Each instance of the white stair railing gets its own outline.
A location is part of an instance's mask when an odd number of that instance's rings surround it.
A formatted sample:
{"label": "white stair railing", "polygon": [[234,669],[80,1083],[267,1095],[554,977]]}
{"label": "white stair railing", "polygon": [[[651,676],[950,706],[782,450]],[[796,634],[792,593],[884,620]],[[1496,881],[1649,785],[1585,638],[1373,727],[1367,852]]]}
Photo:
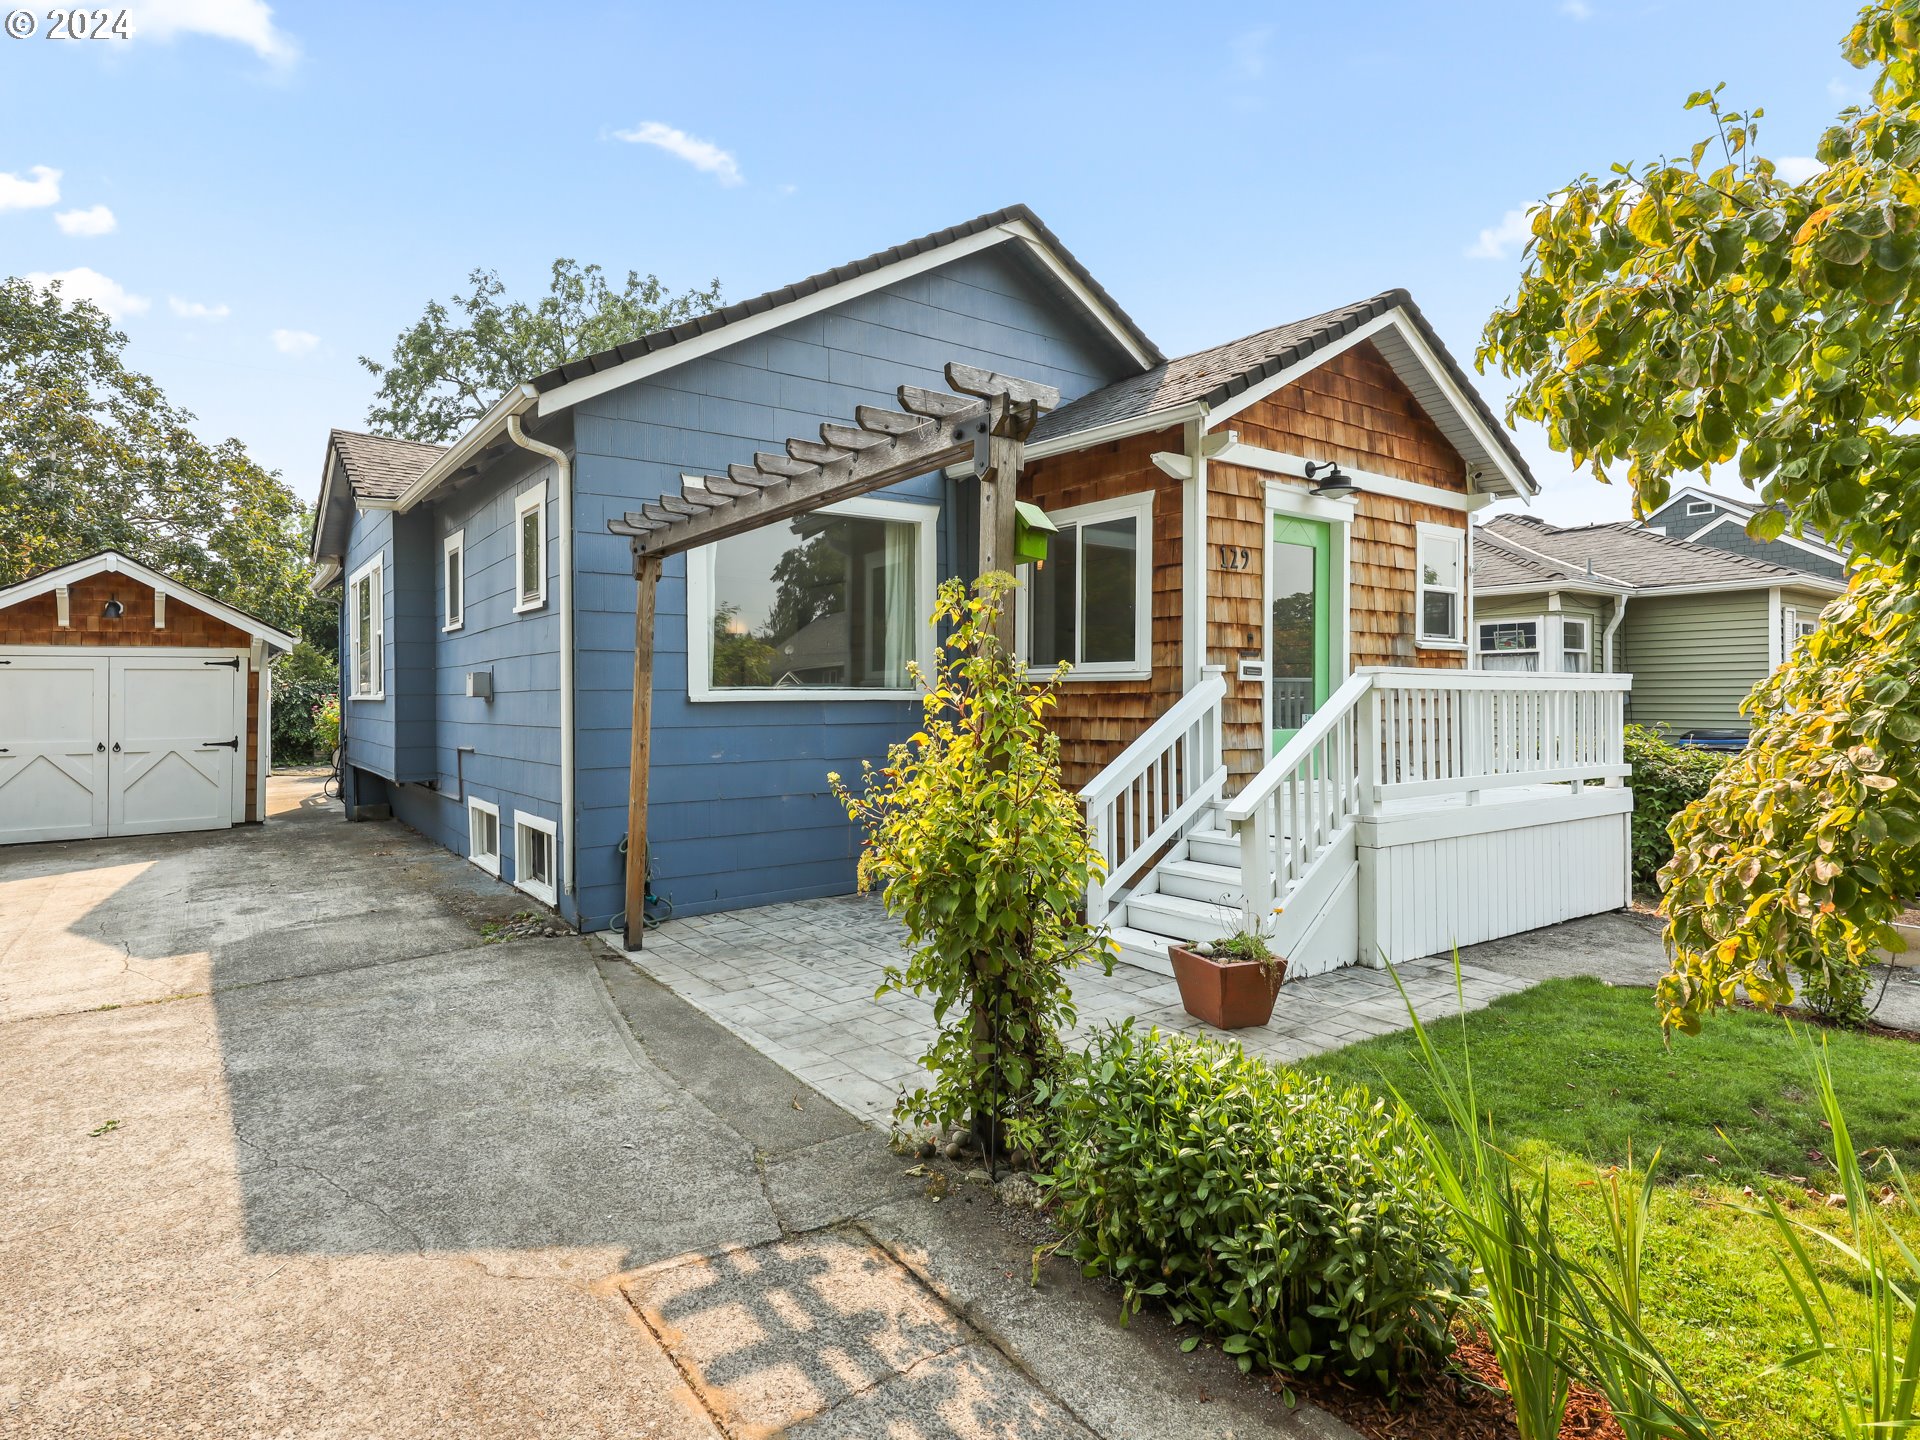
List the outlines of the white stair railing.
{"label": "white stair railing", "polygon": [[1206,806],[1223,793],[1227,777],[1222,740],[1222,704],[1227,690],[1223,667],[1207,667],[1200,682],[1129,745],[1081,791],[1091,838],[1106,862],[1106,875],[1089,884],[1086,906],[1089,923],[1104,921],[1112,900],[1162,849],[1185,832]]}
{"label": "white stair railing", "polygon": [[1222,818],[1239,834],[1247,929],[1261,931],[1267,926],[1277,902],[1291,892],[1317,860],[1338,841],[1360,810],[1364,730],[1362,709],[1371,685],[1371,677],[1359,673],[1348,679],[1224,809]]}

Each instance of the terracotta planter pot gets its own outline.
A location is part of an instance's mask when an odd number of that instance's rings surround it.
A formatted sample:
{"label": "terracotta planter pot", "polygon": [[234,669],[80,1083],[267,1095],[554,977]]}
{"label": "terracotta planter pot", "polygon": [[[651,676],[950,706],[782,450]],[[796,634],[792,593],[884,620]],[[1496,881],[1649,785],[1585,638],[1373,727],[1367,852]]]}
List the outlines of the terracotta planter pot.
{"label": "terracotta planter pot", "polygon": [[1255,961],[1218,961],[1181,946],[1171,946],[1169,954],[1185,1011],[1215,1028],[1226,1030],[1264,1026],[1270,1021],[1285,968],[1285,960],[1275,961],[1270,968]]}

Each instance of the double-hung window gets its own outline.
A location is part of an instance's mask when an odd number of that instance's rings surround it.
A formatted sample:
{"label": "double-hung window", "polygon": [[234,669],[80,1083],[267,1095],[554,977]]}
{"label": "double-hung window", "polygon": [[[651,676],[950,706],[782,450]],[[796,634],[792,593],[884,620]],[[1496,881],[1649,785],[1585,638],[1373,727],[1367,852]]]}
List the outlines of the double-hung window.
{"label": "double-hung window", "polygon": [[909,662],[931,669],[933,635],[928,623],[934,599],[937,507],[865,496],[702,547],[688,556],[689,696],[696,700],[905,698],[915,693]]}
{"label": "double-hung window", "polygon": [[1047,560],[1029,565],[1016,604],[1019,648],[1034,673],[1049,674],[1063,661],[1072,666],[1070,677],[1083,679],[1146,678],[1151,672],[1152,493],[1052,513],[1059,532],[1050,537]]}
{"label": "double-hung window", "polygon": [[1561,640],[1561,671],[1569,673],[1585,673],[1591,671],[1591,622],[1584,618],[1563,618],[1559,620]]}
{"label": "double-hung window", "polygon": [[1465,533],[1463,529],[1421,522],[1416,525],[1417,569],[1416,602],[1417,642],[1420,646],[1457,647],[1463,643],[1462,627]]}
{"label": "double-hung window", "polygon": [[377,557],[352,575],[348,591],[349,663],[349,696],[357,700],[384,700],[384,567],[382,558]]}
{"label": "double-hung window", "polygon": [[450,632],[462,628],[464,621],[464,530],[452,532],[443,542],[443,630]]}
{"label": "double-hung window", "polygon": [[1482,621],[1477,624],[1479,669],[1489,671],[1537,671],[1541,669],[1540,644],[1541,621],[1535,619]]}
{"label": "double-hung window", "polygon": [[544,481],[518,495],[515,504],[514,539],[515,571],[515,614],[543,607],[546,600],[546,485]]}

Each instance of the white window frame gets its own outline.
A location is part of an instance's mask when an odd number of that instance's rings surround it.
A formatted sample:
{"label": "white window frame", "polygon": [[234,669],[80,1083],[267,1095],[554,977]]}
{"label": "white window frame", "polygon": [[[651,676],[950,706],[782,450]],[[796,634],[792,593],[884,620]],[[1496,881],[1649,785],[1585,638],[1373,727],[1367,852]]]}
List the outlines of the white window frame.
{"label": "white window frame", "polygon": [[[464,529],[451,532],[443,541],[442,585],[443,591],[443,634],[460,630],[464,624],[464,602],[466,590],[467,573],[464,558]],[[454,604],[453,565],[457,555],[459,568],[458,605]]]}
{"label": "white window frame", "polygon": [[[386,653],[384,641],[384,549],[353,573],[349,582],[348,595],[349,651],[349,700],[379,702],[385,699],[384,685]],[[368,589],[371,608],[371,632],[375,656],[370,671],[373,689],[361,690],[359,684],[361,652],[360,630],[361,608],[360,592],[361,582],[371,580]]]}
{"label": "white window frame", "polygon": [[[1076,527],[1076,543],[1087,526],[1130,516],[1136,520],[1137,534],[1135,600],[1136,624],[1133,659],[1126,662],[1074,662],[1067,676],[1068,682],[1151,679],[1152,671],[1153,490],[1047,513],[1060,528]],[[1049,679],[1055,671],[1054,663],[1033,663],[1031,638],[1032,610],[1029,588],[1032,574],[1032,561],[1022,566],[1021,583],[1015,593],[1016,654],[1027,663],[1029,679]],[[1076,620],[1084,595],[1075,595]],[[1076,577],[1084,578],[1084,565],[1076,565]],[[1076,637],[1082,636],[1084,627],[1076,623]]]}
{"label": "white window frame", "polygon": [[[547,551],[549,538],[546,505],[547,486],[545,480],[519,493],[515,501],[512,537],[514,560],[515,601],[512,613],[519,614],[545,607],[547,597]],[[525,573],[525,551],[522,534],[525,516],[531,512],[538,515],[540,568],[535,594],[529,595],[528,578]]]}
{"label": "white window frame", "polygon": [[1790,655],[1800,640],[1808,637],[1816,630],[1819,622],[1819,611],[1810,619],[1803,620],[1800,606],[1787,606],[1783,608],[1782,623],[1782,634],[1785,655]]}
{"label": "white window frame", "polygon": [[[1563,673],[1591,673],[1593,669],[1592,654],[1593,629],[1591,616],[1569,616],[1564,614],[1558,617],[1560,634],[1558,668]],[[1583,669],[1576,671],[1567,666],[1566,659],[1569,654],[1578,654],[1585,657],[1586,663]],[[1577,626],[1581,628],[1582,642],[1578,646],[1570,645],[1567,639],[1568,626]]]}
{"label": "white window frame", "polygon": [[556,822],[523,812],[516,812],[514,816],[514,886],[551,907],[557,903],[557,889],[553,882],[542,883],[529,880],[522,874],[523,836],[529,832],[538,832],[546,838],[549,852],[549,874],[557,877],[559,862]]}
{"label": "white window frame", "polygon": [[1688,498],[1684,514],[1688,518],[1695,518],[1717,513],[1718,508],[1712,501],[1693,498]]}
{"label": "white window frame", "polygon": [[[1419,648],[1466,650],[1467,561],[1466,532],[1464,528],[1425,522],[1415,522],[1416,536],[1414,574],[1416,582],[1415,611],[1416,644]],[[1456,586],[1430,586],[1425,582],[1422,550],[1429,539],[1451,543],[1456,548]],[[1451,594],[1454,599],[1453,613],[1459,633],[1451,636],[1431,635],[1425,631],[1425,597],[1430,592]]]}
{"label": "white window frame", "polygon": [[[1534,671],[1517,673],[1545,673],[1546,650],[1545,645],[1550,620],[1560,617],[1543,615],[1509,615],[1494,617],[1476,617],[1474,633],[1473,668],[1485,670],[1484,659],[1490,655],[1534,655],[1538,660]],[[1491,650],[1484,648],[1482,634],[1486,627],[1530,624],[1535,627],[1533,647],[1523,650]]]}
{"label": "white window frame", "polygon": [[[470,795],[467,802],[468,842],[468,858],[476,867],[497,878],[500,873],[500,813],[498,805]],[[475,831],[475,814],[485,814],[493,820],[494,850],[490,853],[483,853],[478,849]]]}
{"label": "white window frame", "polygon": [[[688,700],[701,703],[742,702],[886,701],[920,698],[916,689],[714,687],[711,682],[712,614],[715,591],[716,546],[706,545],[688,552],[687,618]],[[916,657],[923,674],[931,676],[934,666],[934,635],[926,620],[931,615],[937,586],[937,525],[939,509],[936,505],[864,497],[822,507],[819,514],[885,520],[916,525]]]}

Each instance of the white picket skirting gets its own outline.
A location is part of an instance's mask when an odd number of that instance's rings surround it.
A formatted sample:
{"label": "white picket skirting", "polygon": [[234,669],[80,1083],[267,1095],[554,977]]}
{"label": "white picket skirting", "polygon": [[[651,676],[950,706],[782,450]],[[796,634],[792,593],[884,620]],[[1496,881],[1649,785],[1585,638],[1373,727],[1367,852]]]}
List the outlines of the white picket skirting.
{"label": "white picket skirting", "polygon": [[1624,705],[1629,675],[1532,675],[1371,667],[1356,671],[1239,793],[1227,799],[1219,731],[1225,680],[1214,670],[1082,792],[1109,874],[1088,892],[1088,918],[1105,922],[1116,908],[1123,957],[1162,970],[1166,944],[1211,937],[1237,921],[1270,935],[1296,975],[1346,964],[1406,959],[1624,905],[1628,899],[1631,792],[1625,788]]}

